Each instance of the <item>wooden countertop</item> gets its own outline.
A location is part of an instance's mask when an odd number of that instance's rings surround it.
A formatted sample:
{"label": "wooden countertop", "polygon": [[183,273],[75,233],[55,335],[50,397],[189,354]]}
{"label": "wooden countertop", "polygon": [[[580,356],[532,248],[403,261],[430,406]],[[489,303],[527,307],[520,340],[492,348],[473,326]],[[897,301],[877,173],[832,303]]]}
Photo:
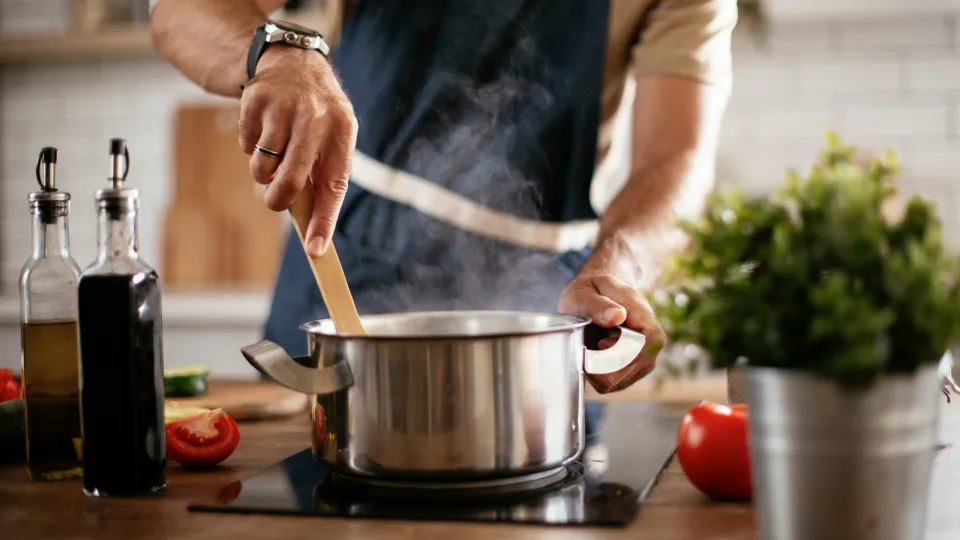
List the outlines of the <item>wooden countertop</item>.
{"label": "wooden countertop", "polygon": [[[111,499],[97,500],[83,495],[78,480],[42,483],[28,481],[24,467],[0,467],[0,536],[8,540],[54,538],[104,538],[236,540],[246,538],[323,538],[377,540],[386,538],[484,540],[493,536],[501,540],[644,538],[648,540],[749,540],[755,538],[751,505],[711,502],[693,488],[674,460],[632,523],[624,529],[492,524],[441,523],[202,513],[186,511],[187,503],[211,497],[225,484],[248,476],[310,445],[307,418],[299,416],[283,421],[240,424],[243,439],[234,455],[218,471],[186,472],[174,463],[168,468],[168,489],[160,497],[139,500]],[[938,453],[932,494],[927,540],[960,539],[960,458],[960,401],[944,407],[941,441],[948,446]],[[683,383],[654,398],[642,383],[612,399],[651,399],[681,403],[703,399],[724,400],[724,388],[720,380]]]}

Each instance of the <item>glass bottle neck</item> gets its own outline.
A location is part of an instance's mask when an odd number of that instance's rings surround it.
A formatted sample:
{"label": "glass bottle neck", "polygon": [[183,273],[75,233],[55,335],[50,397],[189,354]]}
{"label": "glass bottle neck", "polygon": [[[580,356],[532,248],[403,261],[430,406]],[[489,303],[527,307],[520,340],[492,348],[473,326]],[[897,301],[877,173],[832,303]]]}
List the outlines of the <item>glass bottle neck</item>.
{"label": "glass bottle neck", "polygon": [[40,211],[34,211],[32,232],[33,258],[65,258],[69,257],[68,219],[66,214],[58,216],[44,216]]}
{"label": "glass bottle neck", "polygon": [[105,208],[101,207],[98,211],[98,262],[103,262],[109,259],[134,259],[138,257],[138,222],[136,209],[130,208]]}

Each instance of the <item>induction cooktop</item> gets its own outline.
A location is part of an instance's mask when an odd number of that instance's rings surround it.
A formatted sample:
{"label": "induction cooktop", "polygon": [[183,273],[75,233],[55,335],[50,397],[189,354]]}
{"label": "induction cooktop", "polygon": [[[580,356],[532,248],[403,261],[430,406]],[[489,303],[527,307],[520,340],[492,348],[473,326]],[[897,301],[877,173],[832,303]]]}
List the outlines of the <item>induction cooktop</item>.
{"label": "induction cooktop", "polygon": [[630,523],[674,453],[676,435],[684,410],[651,403],[612,402],[591,404],[591,408],[599,407],[598,423],[587,437],[587,446],[581,457],[560,470],[549,471],[509,486],[489,486],[460,491],[400,490],[374,485],[356,484],[331,473],[315,461],[309,447],[247,478],[225,486],[213,499],[194,503],[189,506],[190,511],[291,515],[324,517],[443,521],[498,522],[539,524],[605,526],[621,527]]}

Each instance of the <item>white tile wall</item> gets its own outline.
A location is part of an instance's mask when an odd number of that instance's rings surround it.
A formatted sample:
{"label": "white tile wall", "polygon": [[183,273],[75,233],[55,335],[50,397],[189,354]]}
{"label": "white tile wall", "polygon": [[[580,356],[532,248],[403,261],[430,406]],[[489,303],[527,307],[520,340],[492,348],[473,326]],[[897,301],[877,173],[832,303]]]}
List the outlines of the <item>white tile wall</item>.
{"label": "white tile wall", "polygon": [[854,24],[847,23],[836,35],[839,48],[844,51],[880,51],[901,52],[905,50],[939,48],[949,48],[953,40],[953,18],[927,18],[923,19],[903,20],[898,19],[878,20]]}
{"label": "white tile wall", "polygon": [[773,27],[767,45],[759,45],[741,30],[734,39],[734,93],[724,124],[718,167],[718,178],[725,185],[739,184],[752,193],[765,193],[781,178],[786,167],[806,167],[814,160],[828,128],[836,130],[849,142],[871,151],[893,147],[900,155],[904,170],[902,184],[905,194],[919,193],[936,200],[950,238],[960,240],[960,57],[960,31],[954,18],[931,17],[906,20],[792,23]]}
{"label": "white tile wall", "polygon": [[21,35],[33,35],[57,33],[63,32],[68,28],[70,21],[70,15],[69,2],[62,0],[0,0],[0,33],[6,36]]}

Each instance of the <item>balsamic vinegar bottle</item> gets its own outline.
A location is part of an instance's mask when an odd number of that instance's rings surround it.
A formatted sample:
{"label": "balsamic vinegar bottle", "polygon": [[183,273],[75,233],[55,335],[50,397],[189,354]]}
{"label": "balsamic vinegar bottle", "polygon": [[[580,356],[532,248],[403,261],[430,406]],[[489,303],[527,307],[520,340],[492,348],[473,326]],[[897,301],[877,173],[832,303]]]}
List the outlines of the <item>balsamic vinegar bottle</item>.
{"label": "balsamic vinegar bottle", "polygon": [[26,418],[27,459],[29,476],[34,480],[53,480],[80,476],[82,471],[80,456],[81,431],[77,339],[77,285],[80,269],[70,253],[67,221],[70,208],[70,194],[56,188],[57,148],[47,147],[40,152],[36,172],[41,191],[30,193],[28,197],[32,219],[32,254],[23,267],[20,276],[22,368]]}
{"label": "balsamic vinegar bottle", "polygon": [[159,491],[166,486],[161,301],[161,292],[157,272],[141,259],[138,252],[138,221],[139,195],[137,190],[125,187],[130,158],[124,140],[112,139],[110,146],[112,173],[109,187],[96,192],[98,215],[98,255],[96,261],[81,274],[78,287],[81,402],[83,433],[83,490],[93,496],[135,496]]}

